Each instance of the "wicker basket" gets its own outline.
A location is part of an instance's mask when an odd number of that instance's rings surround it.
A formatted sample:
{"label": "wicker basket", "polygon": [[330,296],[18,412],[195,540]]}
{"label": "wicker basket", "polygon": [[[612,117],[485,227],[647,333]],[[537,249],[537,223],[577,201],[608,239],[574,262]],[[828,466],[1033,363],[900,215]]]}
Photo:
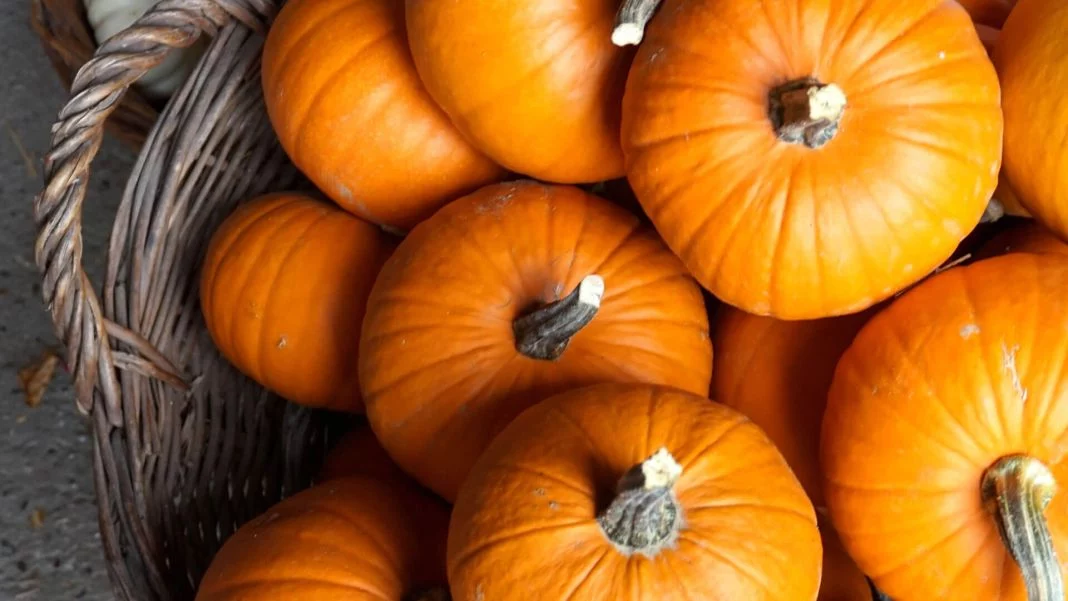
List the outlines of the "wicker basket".
{"label": "wicker basket", "polygon": [[[87,19],[83,0],[31,0],[31,21],[46,53],[65,87],[69,90],[75,75],[93,55],[97,47],[93,34]],[[150,129],[158,118],[160,107],[133,88],[124,97],[109,119],[106,125],[107,131],[126,144],[136,149],[141,147]]]}
{"label": "wicker basket", "polygon": [[[197,298],[198,269],[209,235],[238,204],[264,192],[308,186],[279,147],[265,113],[259,78],[262,35],[281,0],[165,0],[133,26],[104,43],[72,79],[70,101],[60,112],[45,163],[45,188],[34,204],[37,228],[36,260],[43,273],[43,292],[76,382],[77,404],[93,423],[93,467],[102,539],[116,596],[124,601],[189,600],[217,548],[236,528],[281,498],[308,485],[342,417],[300,409],[267,392],[237,372],[218,354],[203,324]],[[81,214],[91,163],[100,146],[105,122],[125,113],[122,101],[130,85],[172,49],[190,45],[204,32],[214,37],[207,53],[149,130],[125,189],[111,236],[106,276],[98,295],[82,268]]]}

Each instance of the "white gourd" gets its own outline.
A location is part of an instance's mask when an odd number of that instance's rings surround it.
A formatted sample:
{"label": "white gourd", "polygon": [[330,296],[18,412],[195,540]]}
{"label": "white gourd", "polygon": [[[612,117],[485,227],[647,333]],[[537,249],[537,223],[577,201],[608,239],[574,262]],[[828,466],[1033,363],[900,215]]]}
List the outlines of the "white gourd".
{"label": "white gourd", "polygon": [[[191,47],[171,51],[160,64],[144,75],[137,83],[138,87],[150,97],[161,99],[171,96],[190,74],[202,54],[205,47],[202,39]],[[115,34],[128,27],[156,4],[157,0],[83,0],[86,8],[88,20],[98,44],[102,43]]]}

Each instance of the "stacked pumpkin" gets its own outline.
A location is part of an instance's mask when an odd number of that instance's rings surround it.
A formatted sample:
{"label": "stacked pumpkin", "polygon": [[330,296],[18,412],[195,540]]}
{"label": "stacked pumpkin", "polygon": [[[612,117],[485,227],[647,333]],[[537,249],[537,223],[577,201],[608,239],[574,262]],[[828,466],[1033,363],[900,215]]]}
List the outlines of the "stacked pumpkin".
{"label": "stacked pumpkin", "polygon": [[[198,600],[299,599],[747,599],[868,601],[881,591],[895,599],[1062,599],[1068,501],[1054,494],[1066,450],[1068,319],[1068,210],[1059,198],[1064,151],[1044,142],[1060,139],[1062,100],[1048,85],[1068,71],[1068,54],[1053,33],[1068,26],[1068,11],[1050,0],[968,2],[867,0],[750,2],[743,0],[501,0],[288,0],[270,31],[262,60],[267,110],[284,149],[325,197],[283,192],[246,203],[216,231],[202,270],[201,300],[207,326],[221,352],[244,373],[297,404],[367,417],[329,456],[317,483],[246,525],[225,544],[201,584]],[[969,265],[941,268],[994,205],[1037,222],[999,235]],[[710,320],[703,293],[726,304]]]}

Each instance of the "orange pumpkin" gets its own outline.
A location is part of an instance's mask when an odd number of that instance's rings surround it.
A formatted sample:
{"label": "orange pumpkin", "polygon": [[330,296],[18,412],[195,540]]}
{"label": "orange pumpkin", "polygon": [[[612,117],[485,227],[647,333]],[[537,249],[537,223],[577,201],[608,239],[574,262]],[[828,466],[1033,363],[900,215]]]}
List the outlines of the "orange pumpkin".
{"label": "orange pumpkin", "polygon": [[1068,372],[1064,368],[1068,346],[1068,262],[1053,255],[1014,253],[947,270],[914,288],[868,322],[839,362],[829,395],[822,432],[821,458],[830,513],[846,548],[883,591],[896,601],[926,600],[1043,601],[1064,600],[1063,573],[1068,566],[1056,559],[1068,557],[1068,495],[1051,493],[1068,475],[1065,440],[1068,432]]}
{"label": "orange pumpkin", "polygon": [[703,600],[764,599],[812,601],[820,581],[820,540],[813,508],[779,452],[757,426],[736,412],[706,398],[667,387],[627,384],[604,384],[562,393],[528,409],[507,427],[479,460],[454,507],[448,538],[448,576],[453,599],[531,599],[587,601],[614,599]]}
{"label": "orange pumpkin", "polygon": [[503,170],[469,144],[427,93],[419,79],[407,45],[403,3],[395,0],[289,0],[282,8],[267,37],[263,55],[263,86],[267,112],[281,143],[294,163],[325,193],[345,209],[368,221],[403,229],[410,228],[456,196],[503,177]]}
{"label": "orange pumpkin", "polygon": [[704,395],[709,389],[712,359],[707,317],[699,288],[657,236],[623,208],[570,186],[552,186],[526,181],[491,186],[451,203],[411,232],[382,270],[370,297],[362,335],[359,372],[370,423],[381,443],[404,470],[448,500],[453,500],[465,475],[495,434],[522,410],[552,394],[578,386],[609,381],[664,383]]}
{"label": "orange pumpkin", "polygon": [[449,511],[440,503],[411,487],[358,476],[329,481],[288,498],[239,529],[221,548],[201,581],[196,601],[302,600],[307,601],[424,601],[443,599],[446,586],[444,553]]}
{"label": "orange pumpkin", "polygon": [[967,11],[975,23],[997,29],[1002,27],[1017,1],[1015,0],[957,0]]}
{"label": "orange pumpkin", "polygon": [[1068,151],[1062,141],[1068,138],[1068,122],[1063,118],[1068,112],[1068,100],[1062,92],[1068,84],[1068,53],[1063,42],[1068,26],[1068,12],[1063,3],[1055,0],[1020,0],[1008,19],[1001,33],[994,58],[1001,80],[1005,126],[1004,170],[1009,183],[1025,209],[1063,239],[1068,239],[1068,197],[1064,196],[1068,185]]}
{"label": "orange pumpkin", "polygon": [[[784,321],[749,314],[726,306],[716,319],[712,344],[716,350],[713,373],[712,397],[746,415],[765,431],[782,453],[817,509],[821,511],[824,504],[819,459],[819,439],[826,397],[838,360],[872,312],[811,321]],[[867,579],[845,552],[829,524],[820,524],[823,537],[824,570],[819,597],[820,601],[871,601],[872,597]]]}
{"label": "orange pumpkin", "polygon": [[1029,222],[1008,229],[991,238],[978,254],[978,258],[984,258],[1014,252],[1022,252],[1068,256],[1068,245],[1039,224],[1033,222]]}
{"label": "orange pumpkin", "polygon": [[372,430],[367,425],[361,425],[346,433],[326,457],[318,475],[319,482],[356,475],[366,475],[378,480],[407,479],[407,475],[395,464],[375,437]]}
{"label": "orange pumpkin", "polygon": [[[966,12],[957,4],[940,0],[777,0],[758,4],[745,0],[666,0],[649,26],[630,73],[623,105],[622,141],[629,180],[652,223],[700,282],[723,300],[748,312],[788,319],[808,319],[858,312],[923,278],[947,258],[980,219],[996,184],[1001,155],[1002,124],[997,77]],[[628,0],[625,9],[651,0]]]}
{"label": "orange pumpkin", "polygon": [[395,244],[379,229],[331,205],[298,193],[281,193],[264,196],[239,207],[213,234],[203,266],[200,284],[201,307],[210,335],[225,358],[248,376],[286,398],[299,404],[355,412],[362,411],[356,369],[360,328],[368,295],[379,270]]}
{"label": "orange pumpkin", "polygon": [[411,50],[425,87],[469,140],[506,168],[541,180],[565,183],[589,183],[623,176],[623,159],[619,141],[620,103],[632,53],[612,46],[610,36],[618,0],[455,0],[447,1],[407,0],[407,23]]}

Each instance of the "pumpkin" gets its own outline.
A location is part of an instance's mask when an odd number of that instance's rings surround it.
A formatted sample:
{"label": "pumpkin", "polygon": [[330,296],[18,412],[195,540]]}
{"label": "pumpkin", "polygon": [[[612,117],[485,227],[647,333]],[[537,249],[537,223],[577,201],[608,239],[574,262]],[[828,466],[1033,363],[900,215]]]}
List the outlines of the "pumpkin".
{"label": "pumpkin", "polygon": [[300,170],[339,205],[365,220],[405,230],[429,216],[446,201],[504,176],[503,170],[470,145],[431,99],[419,79],[407,46],[403,2],[391,0],[290,0],[284,4],[268,35],[263,52],[262,80],[267,113],[285,151]]}
{"label": "pumpkin", "polygon": [[374,436],[373,431],[366,425],[360,425],[343,436],[327,455],[319,472],[317,480],[321,482],[354,475],[366,475],[378,480],[407,479],[407,475],[395,464]]}
{"label": "pumpkin", "polygon": [[443,599],[446,585],[444,556],[449,512],[443,505],[412,487],[359,476],[333,480],[295,494],[240,528],[220,549],[200,583],[196,601],[247,601],[255,599],[290,599],[304,601],[435,601]]}
{"label": "pumpkin", "polygon": [[812,601],[820,581],[820,540],[813,508],[779,452],[760,429],[737,412],[700,396],[669,387],[611,383],[568,391],[548,399],[522,413],[493,442],[465,482],[450,521],[447,558],[450,587],[454,599],[502,599],[521,598],[583,601],[656,599],[671,600],[766,599]]}
{"label": "pumpkin", "polygon": [[1068,245],[1039,224],[1032,222],[1028,222],[1005,230],[990,239],[977,255],[977,258],[987,258],[998,255],[1014,252],[1022,252],[1068,256]]}
{"label": "pumpkin", "polygon": [[1023,207],[1039,221],[1063,239],[1068,240],[1068,204],[1064,190],[1068,183],[1068,153],[1062,141],[1068,137],[1068,122],[1063,118],[1068,112],[1068,99],[1060,92],[1068,82],[1068,51],[1063,44],[1064,34],[1068,29],[1068,10],[1063,3],[1049,0],[1021,0],[1011,14],[1002,30],[995,54],[995,60],[1001,80],[1005,126],[1004,169],[1008,181]]}
{"label": "pumpkin", "polygon": [[267,388],[296,403],[353,412],[363,411],[356,374],[360,328],[368,295],[380,267],[395,245],[383,231],[325,202],[294,192],[271,194],[242,205],[222,223],[210,241],[200,279],[200,302],[207,329],[222,355],[238,369]]}
{"label": "pumpkin", "polygon": [[[701,284],[727,303],[752,313],[788,319],[810,319],[858,312],[920,280],[946,259],[980,219],[996,184],[1001,155],[1002,124],[997,77],[966,12],[953,2],[877,0],[778,0],[757,5],[747,0],[666,0],[648,27],[630,73],[623,103],[622,138],[628,178],[651,221]],[[641,18],[622,23],[617,32],[640,31]],[[631,8],[654,4],[656,0],[627,0],[622,16]],[[642,38],[620,34],[620,42]]]}
{"label": "pumpkin", "polygon": [[524,181],[490,186],[450,204],[414,229],[385,265],[370,295],[361,341],[359,375],[371,425],[381,443],[404,470],[451,502],[471,466],[495,435],[522,410],[552,394],[583,385],[615,381],[670,384],[706,396],[712,367],[712,350],[701,290],[651,229],[621,207],[572,187]]}
{"label": "pumpkin", "polygon": [[1068,476],[1064,441],[1068,432],[1068,373],[1063,369],[1068,351],[1068,261],[1049,255],[1014,253],[947,270],[923,282],[869,321],[840,360],[830,391],[822,430],[821,459],[830,514],[846,549],[879,588],[896,601],[925,600],[1045,601],[1065,599],[1061,559],[1068,556],[1068,496],[1052,492]]}
{"label": "pumpkin", "polygon": [[998,29],[1002,27],[1017,1],[1015,0],[957,0],[967,11],[976,24]]}
{"label": "pumpkin", "polygon": [[[816,320],[786,321],[748,314],[726,306],[716,319],[712,344],[716,351],[713,372],[712,398],[746,415],[764,430],[782,453],[818,511],[825,511],[819,462],[819,439],[827,393],[839,358],[872,311],[840,317]],[[829,524],[822,524],[824,568],[819,597],[820,601],[872,601],[869,582],[845,552]]]}
{"label": "pumpkin", "polygon": [[619,139],[620,105],[632,52],[614,47],[609,39],[618,0],[462,0],[440,1],[410,0],[406,1],[409,42],[416,67],[429,92],[469,140],[503,166],[536,179],[562,183],[588,183],[620,177],[625,173]]}

